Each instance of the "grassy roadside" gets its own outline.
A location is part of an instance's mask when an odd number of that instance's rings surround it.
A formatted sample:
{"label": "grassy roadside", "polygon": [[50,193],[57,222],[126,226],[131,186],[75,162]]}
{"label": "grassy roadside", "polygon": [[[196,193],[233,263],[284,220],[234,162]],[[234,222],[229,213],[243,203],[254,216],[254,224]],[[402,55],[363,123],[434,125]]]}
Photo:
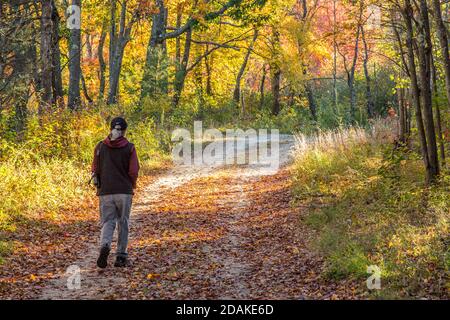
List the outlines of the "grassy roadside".
{"label": "grassy roadside", "polygon": [[363,287],[369,275],[366,271],[369,265],[377,265],[381,270],[381,290],[370,291],[374,298],[448,298],[450,257],[448,247],[450,242],[448,224],[450,201],[450,176],[447,172],[443,173],[439,184],[428,188],[424,186],[422,164],[415,153],[400,149],[393,151],[393,146],[386,137],[380,138],[361,129],[356,129],[324,134],[308,144],[300,139],[292,172],[293,190],[297,204],[307,205],[308,214],[307,223],[318,231],[317,248],[325,257],[326,267],[325,276],[329,278],[358,278]]}
{"label": "grassy roadside", "polygon": [[[108,121],[98,112],[81,112],[75,115],[68,112],[53,115],[48,119],[30,118],[26,132],[19,143],[5,137],[0,138],[0,197],[2,201],[0,208],[0,265],[7,256],[12,254],[21,247],[28,246],[22,240],[16,241],[20,234],[33,229],[32,225],[41,222],[52,224],[61,224],[74,219],[83,220],[88,217],[82,214],[77,219],[75,211],[89,211],[95,203],[95,190],[88,183],[90,176],[90,166],[95,145],[108,134]],[[161,145],[156,128],[150,121],[141,120],[130,123],[130,129],[126,136],[135,144],[140,160],[141,176],[148,175],[168,166],[170,158]]]}

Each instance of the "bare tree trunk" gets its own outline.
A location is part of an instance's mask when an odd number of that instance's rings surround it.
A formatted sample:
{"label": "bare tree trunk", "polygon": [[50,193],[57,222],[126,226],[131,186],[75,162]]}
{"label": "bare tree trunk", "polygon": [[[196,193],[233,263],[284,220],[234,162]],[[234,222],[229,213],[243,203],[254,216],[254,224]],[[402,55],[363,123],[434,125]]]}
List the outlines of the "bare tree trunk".
{"label": "bare tree trunk", "polygon": [[178,104],[181,97],[182,91],[184,87],[185,78],[187,73],[187,66],[188,64],[191,45],[192,31],[190,27],[186,33],[186,35],[183,58],[179,70],[175,76],[174,91],[174,95],[172,101],[173,106],[176,107]]}
{"label": "bare tree trunk", "polygon": [[417,21],[420,32],[420,36],[418,38],[418,52],[419,70],[422,102],[423,114],[427,143],[430,171],[430,182],[433,182],[439,173],[439,164],[436,139],[436,131],[435,129],[432,105],[431,82],[431,61],[432,53],[431,34],[429,22],[428,11],[426,0],[420,0],[420,16]]}
{"label": "bare tree trunk", "polygon": [[337,21],[336,12],[336,1],[338,0],[333,0],[333,101],[334,111],[337,115],[338,110],[337,101],[337,49],[336,34],[337,30],[336,25]]}
{"label": "bare tree trunk", "polygon": [[41,64],[40,83],[42,90],[40,103],[39,108],[39,113],[42,115],[52,104],[53,97],[52,96],[52,52],[51,48],[52,44],[52,5],[50,1],[46,0],[41,0],[41,6],[42,10],[41,17],[41,39],[40,50]]}
{"label": "bare tree trunk", "polygon": [[[410,132],[410,118],[409,105],[411,105],[411,95],[407,88],[398,88],[397,93],[399,106],[400,122],[400,133],[399,138],[402,143],[408,144],[409,140]],[[398,48],[395,49],[400,53],[400,57],[402,64],[402,74],[405,73],[402,77],[406,76],[410,77],[408,64],[405,58],[406,54],[404,50],[402,37],[399,31],[397,24],[397,16],[395,11],[391,9],[390,17],[391,15],[391,26],[395,36],[397,42]]]}
{"label": "bare tree trunk", "polygon": [[448,31],[443,21],[441,9],[439,0],[432,0],[434,14],[434,18],[439,39],[441,50],[442,61],[444,69],[445,74],[445,78],[447,101],[447,106],[450,107],[450,61],[449,52]]}
{"label": "bare tree trunk", "polygon": [[[195,94],[197,97],[199,106],[198,111],[196,116],[197,120],[204,120],[205,110],[204,85],[203,76],[202,63],[198,63],[194,69],[192,69],[192,76],[195,87]],[[194,46],[192,52],[192,56],[195,57],[195,61],[203,61],[203,46]]]}
{"label": "bare tree trunk", "polygon": [[442,122],[441,117],[440,108],[438,104],[436,104],[436,125],[438,137],[439,146],[441,158],[441,164],[444,169],[446,166],[445,144],[442,131]]}
{"label": "bare tree trunk", "polygon": [[272,70],[272,82],[271,80],[272,86],[272,93],[273,97],[272,112],[273,115],[278,115],[280,111],[280,100],[279,102],[280,96],[280,88],[281,76],[281,72],[278,66],[274,66],[274,70]]}
{"label": "bare tree trunk", "polygon": [[248,48],[242,64],[236,78],[236,82],[234,91],[233,96],[234,101],[235,101],[238,105],[240,100],[241,86],[241,81],[248,63],[249,58],[252,52],[253,48],[258,36],[258,31],[255,27],[253,38]]}
{"label": "bare tree trunk", "polygon": [[[70,38],[69,61],[69,79],[68,102],[68,107],[72,110],[79,108],[81,103],[80,91],[81,69],[81,30],[76,28],[70,30]],[[72,0],[72,5],[78,6],[81,11],[81,0]]]}
{"label": "bare tree trunk", "polygon": [[404,142],[405,138],[404,131],[405,133],[404,118],[405,120],[404,107],[404,92],[403,88],[398,88],[397,90],[397,94],[399,110],[399,140],[402,142]]}
{"label": "bare tree trunk", "polygon": [[142,84],[141,98],[147,96],[151,96],[159,94],[168,94],[168,81],[166,41],[164,38],[166,32],[167,16],[168,12],[163,0],[155,0],[159,10],[160,11],[152,16],[152,27],[147,52],[146,62]]}
{"label": "bare tree trunk", "polygon": [[86,58],[89,60],[91,60],[93,56],[92,43],[92,36],[90,34],[86,34],[85,36],[86,50]]}
{"label": "bare tree trunk", "polygon": [[408,115],[406,97],[405,89],[400,87],[397,91],[398,100],[399,108],[399,120],[400,126],[399,139],[403,144],[407,143],[409,135],[408,126]]}
{"label": "bare tree trunk", "polygon": [[[181,64],[181,37],[176,37],[176,41],[175,58],[175,62],[176,72],[177,72],[179,67]],[[178,30],[181,26],[181,22],[183,10],[183,4],[179,3],[177,6],[176,26]]]}
{"label": "bare tree trunk", "polygon": [[60,47],[59,42],[60,38],[59,33],[59,27],[60,19],[55,2],[56,1],[52,0],[52,25],[53,29],[52,36],[52,80],[54,104],[56,102],[60,107],[64,107],[63,88],[62,82],[61,57]]}
{"label": "bare tree trunk", "polygon": [[98,50],[99,70],[99,78],[100,82],[99,89],[99,93],[98,100],[103,100],[105,91],[105,79],[106,63],[104,59],[104,55],[103,51],[107,33],[106,30],[107,26],[106,19],[103,24],[100,38],[98,46]]}
{"label": "bare tree trunk", "polygon": [[110,0],[110,21],[109,44],[109,83],[111,87],[112,79],[113,74],[112,76],[111,69],[112,71],[114,66],[113,66],[115,54],[115,52],[117,45],[118,38],[117,31],[116,13],[117,11],[117,0]]}
{"label": "bare tree trunk", "polygon": [[130,40],[131,31],[133,26],[136,21],[133,16],[132,20],[126,23],[127,7],[127,2],[125,1],[121,2],[121,10],[118,33],[116,35],[115,16],[115,0],[113,0],[114,4],[111,9],[111,16],[112,22],[110,40],[110,52],[114,52],[114,56],[110,56],[110,82],[107,100],[108,105],[114,104],[118,102],[119,84],[120,76],[124,52],[126,46]]}
{"label": "bare tree trunk", "polygon": [[295,99],[294,101],[295,97],[295,93],[294,89],[290,88],[288,98],[288,106],[291,107],[294,105]]}
{"label": "bare tree trunk", "polygon": [[351,122],[354,123],[356,122],[356,93],[354,83],[356,67],[357,62],[358,58],[360,34],[362,21],[362,17],[364,4],[361,0],[359,8],[359,15],[356,30],[354,51],[350,68],[349,68],[347,64],[347,60],[345,54],[341,53],[337,46],[337,50],[343,58],[343,62],[344,66],[347,76],[347,84],[349,89],[350,99],[350,114]]}
{"label": "bare tree trunk", "polygon": [[89,102],[87,103],[92,104],[93,102],[92,98],[89,95],[86,84],[85,79],[83,74],[81,72],[81,81],[83,92],[85,99]]}
{"label": "bare tree trunk", "polygon": [[[19,140],[23,137],[23,133],[26,126],[27,116],[28,111],[27,106],[30,95],[30,82],[32,81],[32,77],[30,76],[31,66],[34,62],[32,54],[33,47],[28,44],[16,44],[14,47],[13,74],[18,81],[20,85],[14,85],[13,89],[14,95],[15,114],[14,119],[15,131]],[[20,9],[17,5],[12,5],[14,12],[18,13]],[[29,32],[24,27],[23,32]],[[0,71],[0,77],[2,74]]]}
{"label": "bare tree trunk", "polygon": [[401,36],[396,20],[397,20],[397,16],[394,10],[391,10],[391,15],[390,13],[391,19],[391,26],[397,41],[398,46],[399,47],[395,49],[400,53],[400,58],[402,63],[403,71],[407,74],[405,75],[409,76],[409,70],[407,61],[405,59],[406,53],[404,52],[402,36]]}
{"label": "bare tree trunk", "polygon": [[445,148],[445,142],[444,142],[441,118],[440,108],[438,98],[437,74],[437,72],[433,57],[432,58],[432,75],[433,91],[435,99],[436,119],[436,127],[439,145],[441,160],[442,167],[446,167]]}
{"label": "bare tree trunk", "polygon": [[[212,82],[212,61],[213,57],[212,53],[209,55],[206,54],[204,59],[205,59],[206,79],[206,93],[208,96],[212,96],[213,95]],[[207,43],[205,50],[205,53],[207,53],[209,49],[209,47]]]}
{"label": "bare tree trunk", "polygon": [[405,6],[402,12],[406,27],[406,31],[407,39],[406,39],[408,55],[407,54],[411,86],[411,96],[415,109],[415,113],[422,156],[426,172],[426,182],[429,183],[433,180],[433,178],[429,163],[427,143],[420,102],[418,81],[414,54],[413,43],[414,34],[413,33],[412,18],[413,12],[410,0],[405,0]]}
{"label": "bare tree trunk", "polygon": [[[273,59],[276,61],[270,66],[271,74],[271,86],[273,99],[272,108],[272,115],[278,115],[280,111],[280,91],[281,75],[281,71],[277,59]],[[276,58],[280,53],[280,34],[278,29],[274,26],[272,26],[272,41],[273,45],[274,55]]]}
{"label": "bare tree trunk", "polygon": [[317,106],[314,98],[313,91],[309,82],[307,82],[305,86],[305,88],[307,95],[308,103],[311,114],[312,120],[317,124],[318,119],[317,114]]}
{"label": "bare tree trunk", "polygon": [[361,26],[361,35],[364,47],[364,57],[363,62],[364,72],[366,80],[366,96],[367,110],[368,118],[370,119],[374,118],[375,114],[374,109],[374,104],[371,91],[371,81],[369,72],[368,67],[369,54],[368,51],[367,41],[365,37],[364,26]]}
{"label": "bare tree trunk", "polygon": [[108,93],[107,104],[109,105],[117,103],[118,99],[119,83],[120,76],[122,64],[124,51],[126,45],[128,41],[123,38],[119,38],[115,50],[114,49],[115,55],[110,59],[114,62],[112,64],[112,69],[110,69],[110,80],[111,80]]}
{"label": "bare tree trunk", "polygon": [[[310,81],[307,79],[305,83],[305,89],[308,101],[308,105],[310,110],[311,115],[311,119],[313,120],[316,125],[318,120],[317,113],[317,105],[315,101],[313,92]],[[303,70],[303,74],[306,76],[308,72],[306,65]]]}
{"label": "bare tree trunk", "polygon": [[260,109],[261,111],[264,105],[264,96],[266,75],[267,71],[266,68],[266,64],[263,64],[262,71],[262,75],[260,85]]}
{"label": "bare tree trunk", "polygon": [[356,69],[356,64],[358,56],[359,45],[360,25],[358,25],[357,35],[356,36],[354,54],[352,66],[349,73],[348,74],[348,80],[347,78],[350,94],[350,109],[351,121],[354,122],[356,121],[356,92],[354,86],[355,73]]}
{"label": "bare tree trunk", "polygon": [[241,96],[241,102],[240,100],[241,108],[241,112],[244,117],[247,111],[246,110],[245,100],[244,97],[244,93],[242,93]]}
{"label": "bare tree trunk", "polygon": [[39,65],[40,67],[37,50],[38,45],[36,41],[37,37],[38,38],[36,29],[34,25],[32,23],[31,28],[31,45],[30,52],[32,64],[31,69],[32,67],[33,81],[36,93],[37,92],[41,92],[42,88],[41,81],[41,75],[39,71]]}

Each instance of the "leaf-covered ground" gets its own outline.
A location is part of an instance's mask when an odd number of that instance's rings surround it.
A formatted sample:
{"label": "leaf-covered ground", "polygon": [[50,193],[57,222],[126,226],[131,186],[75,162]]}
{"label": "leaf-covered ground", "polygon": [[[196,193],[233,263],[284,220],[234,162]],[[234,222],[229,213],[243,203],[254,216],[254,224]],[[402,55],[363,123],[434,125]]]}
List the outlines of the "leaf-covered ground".
{"label": "leaf-covered ground", "polygon": [[[161,175],[142,179],[134,203],[129,249],[131,267],[120,269],[112,267],[114,257],[110,256],[108,268],[104,270],[97,269],[95,263],[98,251],[97,244],[99,235],[98,216],[95,201],[84,203],[70,212],[65,212],[59,223],[36,222],[24,221],[16,233],[16,243],[22,244],[0,267],[0,298],[44,299],[338,299],[363,297],[359,284],[346,281],[330,282],[321,277],[323,262],[312,248],[313,231],[302,222],[303,214],[301,208],[291,206],[290,182],[288,168],[269,175],[247,166],[196,170],[188,168],[173,170]],[[81,267],[81,289],[71,290],[67,288],[67,269],[71,264]]]}

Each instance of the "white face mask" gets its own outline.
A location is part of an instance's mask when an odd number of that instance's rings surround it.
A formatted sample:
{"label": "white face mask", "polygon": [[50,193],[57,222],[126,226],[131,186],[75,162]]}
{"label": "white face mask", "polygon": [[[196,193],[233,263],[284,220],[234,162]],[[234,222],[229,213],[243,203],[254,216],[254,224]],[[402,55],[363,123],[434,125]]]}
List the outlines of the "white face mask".
{"label": "white face mask", "polygon": [[122,136],[122,131],[120,130],[114,129],[112,130],[111,131],[111,140],[115,140]]}

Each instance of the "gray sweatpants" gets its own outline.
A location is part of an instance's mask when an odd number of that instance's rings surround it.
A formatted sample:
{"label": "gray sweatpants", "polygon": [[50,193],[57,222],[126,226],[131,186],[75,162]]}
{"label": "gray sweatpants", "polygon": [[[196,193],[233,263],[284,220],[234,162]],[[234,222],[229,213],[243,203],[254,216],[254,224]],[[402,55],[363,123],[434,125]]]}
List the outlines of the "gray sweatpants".
{"label": "gray sweatpants", "polygon": [[127,257],[127,251],[129,228],[129,221],[132,202],[132,194],[111,194],[109,195],[105,195],[99,196],[100,208],[101,232],[101,247],[106,246],[110,248],[116,224],[118,225],[118,233],[117,256]]}

